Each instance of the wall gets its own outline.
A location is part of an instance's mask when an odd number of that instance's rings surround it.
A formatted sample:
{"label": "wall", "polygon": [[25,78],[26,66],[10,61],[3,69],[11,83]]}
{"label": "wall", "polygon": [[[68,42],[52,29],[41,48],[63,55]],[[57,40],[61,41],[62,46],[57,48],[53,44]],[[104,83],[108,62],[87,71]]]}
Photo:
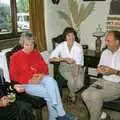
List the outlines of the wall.
{"label": "wall", "polygon": [[[99,2],[100,1],[95,2],[95,6],[94,10],[90,16],[82,23],[80,27],[81,35],[81,44],[88,44],[89,48],[91,49],[95,49],[95,39],[97,39],[92,36],[92,33],[96,31],[96,27],[100,24],[104,32],[105,30],[106,32],[106,19],[109,11],[109,7],[110,3],[111,0],[105,0],[107,1],[103,1]],[[61,19],[59,17],[57,13],[56,12],[57,10],[62,8],[68,11],[67,0],[60,0],[60,1],[59,5],[56,5],[52,4],[52,0],[45,0],[45,21],[46,35],[48,50],[50,51],[52,50],[52,46],[51,39],[62,33],[63,29],[67,26],[67,23]],[[87,6],[88,2],[84,2],[81,0],[77,0],[78,3],[82,2],[86,4]],[[104,46],[104,42],[102,40],[103,44]],[[104,39],[103,37],[102,39]]]}

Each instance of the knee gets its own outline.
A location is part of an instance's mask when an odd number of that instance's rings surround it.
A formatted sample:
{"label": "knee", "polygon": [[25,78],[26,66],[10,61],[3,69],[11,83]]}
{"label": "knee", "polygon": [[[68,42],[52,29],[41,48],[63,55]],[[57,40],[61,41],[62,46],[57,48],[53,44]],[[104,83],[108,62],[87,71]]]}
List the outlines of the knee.
{"label": "knee", "polygon": [[86,90],[82,92],[84,93],[81,94],[82,99],[85,101],[90,97],[88,97],[89,95],[89,91]]}
{"label": "knee", "polygon": [[99,93],[95,91],[92,91],[92,92],[88,90],[85,90],[81,95],[82,99],[86,102],[87,101],[91,101],[92,102],[101,100],[101,97]]}
{"label": "knee", "polygon": [[56,85],[57,84],[56,80],[55,80],[50,76],[48,75],[44,77],[44,81],[49,84],[55,84]]}

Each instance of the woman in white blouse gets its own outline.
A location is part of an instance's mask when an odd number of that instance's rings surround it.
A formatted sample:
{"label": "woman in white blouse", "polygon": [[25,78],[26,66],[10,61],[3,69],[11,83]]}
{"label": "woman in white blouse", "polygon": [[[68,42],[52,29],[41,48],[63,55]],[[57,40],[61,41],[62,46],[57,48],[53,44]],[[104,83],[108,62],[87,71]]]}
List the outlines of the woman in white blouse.
{"label": "woman in white blouse", "polygon": [[75,102],[76,98],[75,93],[80,90],[83,86],[84,80],[84,72],[82,67],[84,63],[83,54],[83,50],[82,46],[78,43],[76,41],[77,35],[74,29],[69,27],[65,28],[65,29],[63,33],[63,37],[65,41],[61,42],[52,52],[50,57],[50,61],[55,61],[60,62],[60,65],[59,70],[62,76],[68,81],[67,83],[70,93],[69,92],[69,97],[72,102]]}

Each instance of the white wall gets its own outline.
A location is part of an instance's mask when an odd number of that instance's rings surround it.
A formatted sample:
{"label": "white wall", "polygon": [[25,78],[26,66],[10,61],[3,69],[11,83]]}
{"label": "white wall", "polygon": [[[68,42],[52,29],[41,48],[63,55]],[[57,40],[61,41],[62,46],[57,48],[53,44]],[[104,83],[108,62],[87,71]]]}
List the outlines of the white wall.
{"label": "white wall", "polygon": [[58,36],[56,35],[60,35],[67,24],[66,24],[60,20],[58,15],[56,11],[57,11],[60,6],[64,6],[64,3],[68,0],[63,0],[62,3],[61,1],[59,5],[56,5],[52,4],[52,0],[45,0],[45,21],[46,35],[48,50],[52,50],[52,44],[51,42],[52,38]]}
{"label": "white wall", "polygon": [[[80,27],[81,35],[81,43],[84,44],[88,44],[89,48],[91,49],[95,49],[95,39],[97,39],[92,36],[92,33],[96,31],[96,27],[100,24],[104,32],[105,30],[106,32],[106,19],[109,11],[109,7],[110,3],[111,0],[108,0],[104,1],[100,1],[102,2],[97,1],[95,4],[95,6],[94,10],[90,16],[82,23]],[[60,19],[56,11],[60,8],[62,8],[66,10],[67,11],[68,9],[67,0],[60,0],[60,1],[59,5],[56,5],[52,4],[52,0],[45,0],[45,21],[46,35],[48,50],[50,51],[52,50],[52,46],[51,39],[62,33],[64,28],[67,27],[67,23]],[[78,2],[82,2],[82,0],[77,0]],[[86,6],[88,3],[88,2],[84,2]],[[104,39],[103,37],[102,39]]]}

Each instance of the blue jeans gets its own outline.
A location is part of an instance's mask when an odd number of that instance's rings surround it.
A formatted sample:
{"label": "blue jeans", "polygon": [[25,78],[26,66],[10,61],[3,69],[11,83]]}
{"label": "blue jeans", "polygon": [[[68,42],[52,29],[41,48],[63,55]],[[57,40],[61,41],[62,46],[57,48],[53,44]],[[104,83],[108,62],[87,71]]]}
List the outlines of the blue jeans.
{"label": "blue jeans", "polygon": [[51,77],[47,75],[48,76],[46,76],[37,84],[24,84],[22,85],[24,88],[27,94],[29,94],[35,96],[41,97],[45,99],[47,103],[49,116],[49,120],[56,120],[56,117],[65,115],[66,114],[65,112],[62,104],[60,95],[58,87],[56,81]]}

